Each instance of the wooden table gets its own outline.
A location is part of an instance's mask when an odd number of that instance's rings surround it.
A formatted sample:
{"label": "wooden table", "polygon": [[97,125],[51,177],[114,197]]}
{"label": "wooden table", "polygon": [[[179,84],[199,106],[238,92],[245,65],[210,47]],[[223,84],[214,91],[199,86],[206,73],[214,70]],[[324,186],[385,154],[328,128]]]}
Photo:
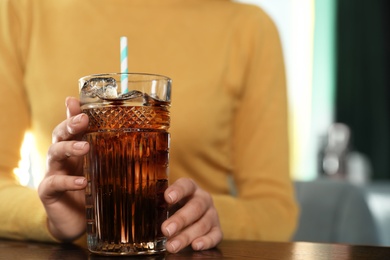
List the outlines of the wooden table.
{"label": "wooden table", "polygon": [[190,249],[186,249],[177,254],[165,254],[154,256],[116,257],[111,257],[99,256],[90,254],[87,250],[73,245],[66,245],[50,244],[31,242],[20,242],[16,241],[0,240],[0,259],[7,259],[17,260],[21,259],[32,260],[44,260],[48,259],[53,260],[59,259],[72,260],[82,260],[86,259],[93,260],[104,260],[113,259],[117,260],[128,259],[144,260],[143,259],[154,260],[199,259],[255,259],[276,260],[280,259],[293,260],[344,260],[348,259],[359,260],[385,260],[390,259],[390,247],[358,246],[335,244],[330,244],[299,242],[282,243],[276,242],[255,242],[233,241],[224,241],[215,249],[199,252],[195,252]]}

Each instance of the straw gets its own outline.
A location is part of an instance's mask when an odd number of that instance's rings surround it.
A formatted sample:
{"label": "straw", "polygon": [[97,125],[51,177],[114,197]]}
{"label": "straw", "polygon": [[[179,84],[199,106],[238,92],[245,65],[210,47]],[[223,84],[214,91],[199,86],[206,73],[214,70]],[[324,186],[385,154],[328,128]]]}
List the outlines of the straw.
{"label": "straw", "polygon": [[120,39],[120,49],[121,69],[121,90],[122,94],[124,94],[128,92],[128,74],[127,76],[128,70],[128,54],[127,37],[123,36]]}

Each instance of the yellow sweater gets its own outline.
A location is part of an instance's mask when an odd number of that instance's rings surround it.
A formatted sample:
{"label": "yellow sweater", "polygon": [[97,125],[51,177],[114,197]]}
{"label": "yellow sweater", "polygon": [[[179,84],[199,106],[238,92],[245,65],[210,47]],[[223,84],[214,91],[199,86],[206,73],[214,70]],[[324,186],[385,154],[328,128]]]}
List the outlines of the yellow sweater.
{"label": "yellow sweater", "polygon": [[[129,71],[163,74],[173,78],[171,120],[170,183],[180,177],[190,177],[213,195],[215,205],[218,210],[225,239],[268,240],[288,240],[296,225],[297,210],[289,173],[287,106],[283,58],[277,31],[269,17],[258,7],[223,0],[0,0],[0,142],[0,237],[53,241],[46,227],[45,213],[35,190],[16,185],[12,171],[18,165],[20,146],[26,129],[33,131],[40,155],[43,159],[51,142],[51,134],[54,127],[65,118],[65,96],[78,96],[78,79],[82,76],[95,73],[116,72],[120,70],[119,40],[121,36],[128,36]],[[236,193],[232,195],[230,178],[234,181]]]}

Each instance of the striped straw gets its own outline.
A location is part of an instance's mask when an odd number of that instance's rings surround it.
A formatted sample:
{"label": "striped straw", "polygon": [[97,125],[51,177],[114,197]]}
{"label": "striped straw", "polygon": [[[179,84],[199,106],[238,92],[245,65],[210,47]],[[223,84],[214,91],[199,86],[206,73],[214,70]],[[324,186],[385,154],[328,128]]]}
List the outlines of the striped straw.
{"label": "striped straw", "polygon": [[120,49],[121,69],[121,74],[122,72],[121,79],[121,90],[122,94],[124,94],[128,92],[128,74],[127,76],[128,70],[128,54],[127,37],[123,36],[120,39]]}

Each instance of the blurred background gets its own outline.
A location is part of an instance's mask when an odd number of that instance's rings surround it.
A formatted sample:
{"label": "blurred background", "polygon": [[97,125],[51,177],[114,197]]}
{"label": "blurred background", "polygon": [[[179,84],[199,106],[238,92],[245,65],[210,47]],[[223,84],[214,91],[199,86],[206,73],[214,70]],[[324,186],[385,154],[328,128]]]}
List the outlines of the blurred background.
{"label": "blurred background", "polygon": [[[286,67],[289,101],[291,153],[291,172],[301,210],[299,227],[293,239],[300,241],[309,241],[383,245],[390,246],[390,139],[390,96],[389,35],[387,31],[389,23],[389,0],[235,0],[260,6],[268,13],[275,22],[281,37]],[[26,140],[21,151],[23,159],[15,172],[23,185],[36,187],[43,176],[31,176],[31,162],[36,161],[30,147],[34,140],[30,134],[26,134]],[[33,172],[45,172],[42,168]]]}
{"label": "blurred background", "polygon": [[286,66],[290,118],[291,172],[296,190],[296,195],[301,211],[298,228],[292,239],[296,241],[304,241],[338,243],[390,246],[390,124],[390,76],[389,51],[390,45],[388,32],[390,4],[389,0],[237,0],[260,6],[272,17],[278,27],[282,42]]}
{"label": "blurred background", "polygon": [[[364,181],[364,178],[373,179],[390,179],[389,158],[390,147],[389,132],[390,107],[389,70],[389,35],[387,31],[389,23],[389,1],[385,0],[239,0],[260,6],[273,18],[279,30],[283,46],[286,65],[290,107],[290,131],[292,154],[292,174],[295,180],[312,180],[323,174],[347,174],[353,168],[356,173],[355,181]],[[334,156],[326,156],[327,150],[334,150],[332,154],[344,157],[338,166]]]}

